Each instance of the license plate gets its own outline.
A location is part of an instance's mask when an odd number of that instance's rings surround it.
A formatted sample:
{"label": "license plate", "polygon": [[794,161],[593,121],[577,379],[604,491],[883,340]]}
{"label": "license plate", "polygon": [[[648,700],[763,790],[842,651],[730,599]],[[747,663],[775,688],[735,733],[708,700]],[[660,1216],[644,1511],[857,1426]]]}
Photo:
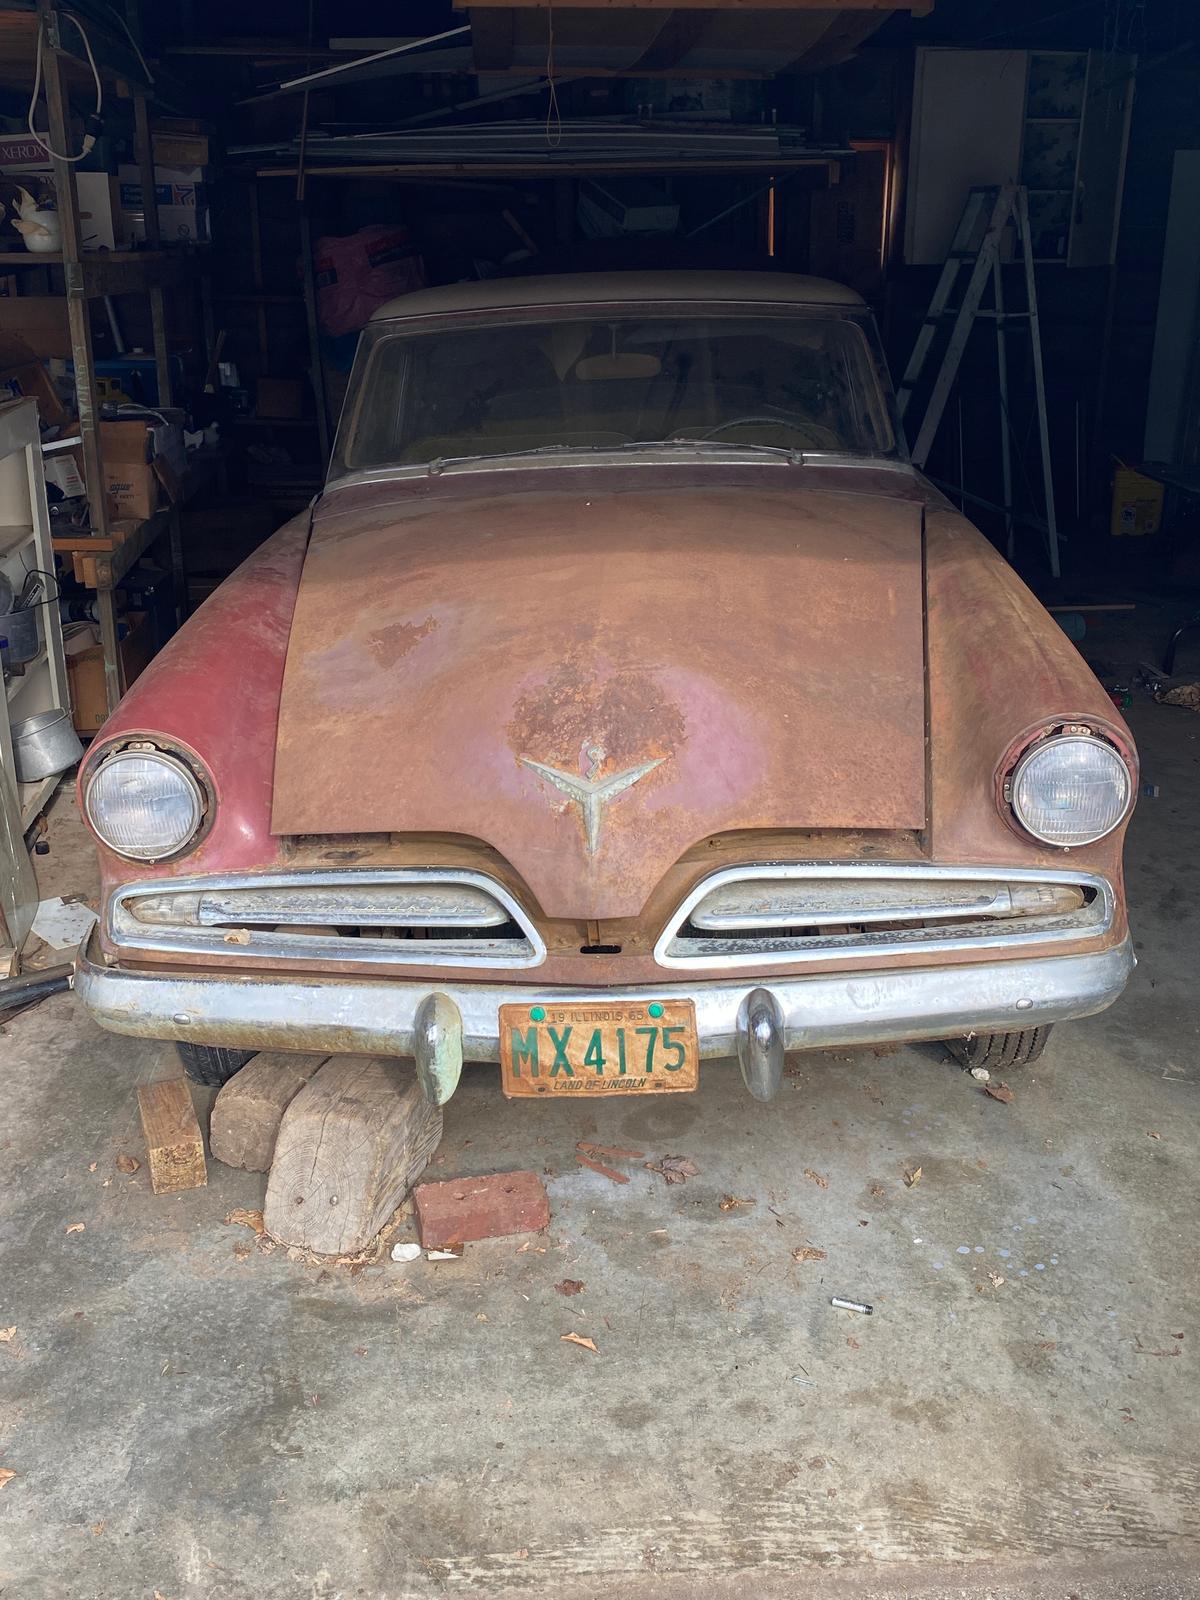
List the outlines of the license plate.
{"label": "license plate", "polygon": [[502,1093],[510,1097],[561,1094],[587,1095],[636,1094],[694,1091],[698,1086],[699,1056],[694,1003],[690,999],[628,1003],[501,1005],[499,1012]]}

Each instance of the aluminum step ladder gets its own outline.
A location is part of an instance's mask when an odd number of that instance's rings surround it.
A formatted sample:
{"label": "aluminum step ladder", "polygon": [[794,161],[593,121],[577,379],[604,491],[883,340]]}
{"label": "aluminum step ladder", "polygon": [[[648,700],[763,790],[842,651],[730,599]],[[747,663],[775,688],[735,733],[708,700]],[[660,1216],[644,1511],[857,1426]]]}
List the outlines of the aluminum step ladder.
{"label": "aluminum step ladder", "polygon": [[[1028,522],[1045,535],[1051,573],[1057,578],[1061,572],[1051,464],[1043,362],[1026,187],[1011,182],[997,187],[978,187],[971,190],[931,302],[898,389],[897,402],[901,419],[905,417],[939,335],[949,323],[950,333],[911,452],[914,463],[924,469],[976,319],[992,320],[996,327],[1002,473],[1007,555],[1014,556],[1014,521]],[[1019,516],[1014,512],[1006,337],[1010,323],[1026,323],[1029,329],[1040,440],[1045,520]],[[1001,256],[1002,234],[1011,221],[1021,244],[1027,308],[1015,312],[1005,309]],[[970,271],[962,301],[955,307],[951,302],[964,268]],[[991,280],[994,306],[985,309],[981,303]]]}

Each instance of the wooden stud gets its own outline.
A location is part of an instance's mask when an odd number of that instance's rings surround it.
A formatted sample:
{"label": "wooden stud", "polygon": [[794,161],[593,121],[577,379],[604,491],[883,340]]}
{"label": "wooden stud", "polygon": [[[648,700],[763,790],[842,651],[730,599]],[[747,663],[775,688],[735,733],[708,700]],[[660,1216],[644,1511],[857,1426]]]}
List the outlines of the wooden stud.
{"label": "wooden stud", "polygon": [[186,1079],[181,1077],[138,1086],[138,1100],[147,1147],[152,1188],[156,1194],[171,1193],[202,1187],[208,1183],[203,1140]]}
{"label": "wooden stud", "polygon": [[392,1058],[340,1056],[328,1059],[283,1113],[268,1183],[263,1215],[268,1233],[279,1242],[327,1256],[359,1253],[374,1239],[429,1162],[442,1136],[442,1112],[423,1097],[412,1065]]}
{"label": "wooden stud", "polygon": [[227,1166],[266,1173],[270,1168],[282,1117],[290,1103],[328,1057],[321,1054],[300,1054],[284,1051],[262,1052],[241,1068],[217,1095],[210,1118],[209,1139],[212,1156]]}

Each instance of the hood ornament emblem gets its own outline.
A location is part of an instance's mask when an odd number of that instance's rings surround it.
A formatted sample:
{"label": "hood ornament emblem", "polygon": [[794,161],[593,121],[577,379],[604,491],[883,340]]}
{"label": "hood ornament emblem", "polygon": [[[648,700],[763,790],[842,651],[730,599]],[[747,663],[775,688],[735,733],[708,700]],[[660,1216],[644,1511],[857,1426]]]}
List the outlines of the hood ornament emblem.
{"label": "hood ornament emblem", "polygon": [[587,775],[583,777],[565,772],[529,758],[519,757],[520,763],[540,775],[579,806],[583,818],[588,855],[595,854],[598,847],[604,806],[618,795],[630,788],[662,763],[665,757],[655,758],[603,779],[597,776],[606,754],[602,747],[593,744],[584,751],[589,763]]}

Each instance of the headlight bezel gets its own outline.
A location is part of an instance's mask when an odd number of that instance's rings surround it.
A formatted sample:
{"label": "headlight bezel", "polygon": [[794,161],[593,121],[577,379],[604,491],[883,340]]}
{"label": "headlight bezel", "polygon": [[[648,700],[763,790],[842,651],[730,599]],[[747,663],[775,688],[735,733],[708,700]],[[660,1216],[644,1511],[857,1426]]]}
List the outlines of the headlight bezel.
{"label": "headlight bezel", "polygon": [[[193,852],[208,834],[213,824],[216,802],[215,785],[206,767],[194,754],[180,745],[143,736],[125,739],[105,749],[87,762],[81,774],[79,789],[81,810],[85,821],[101,847],[123,860],[147,867],[172,862]],[[169,850],[131,854],[127,849],[117,848],[103,833],[94,818],[91,799],[94,784],[104,771],[111,770],[111,762],[130,757],[157,760],[183,777],[195,804],[196,824],[183,842]]]}
{"label": "headlight bezel", "polygon": [[[1138,765],[1136,753],[1128,739],[1109,726],[1094,719],[1082,720],[1057,719],[1026,731],[1009,746],[996,771],[996,796],[998,807],[1005,822],[1020,838],[1041,848],[1063,853],[1092,846],[1109,839],[1125,825],[1135,805],[1138,791]],[[1017,785],[1029,763],[1049,746],[1061,742],[1090,743],[1116,756],[1127,772],[1128,788],[1125,805],[1119,817],[1102,832],[1068,842],[1044,837],[1026,823],[1016,807]]]}

